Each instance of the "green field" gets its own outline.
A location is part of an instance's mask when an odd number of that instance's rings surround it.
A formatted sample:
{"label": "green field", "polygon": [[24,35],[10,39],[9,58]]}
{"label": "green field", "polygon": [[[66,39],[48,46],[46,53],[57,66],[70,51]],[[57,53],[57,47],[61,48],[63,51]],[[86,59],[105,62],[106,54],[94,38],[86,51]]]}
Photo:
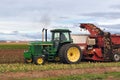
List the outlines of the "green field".
{"label": "green field", "polygon": [[[115,63],[111,62],[104,63],[102,62],[82,62],[79,64],[69,64],[53,63],[47,63],[44,65],[25,64],[18,64],[20,63],[12,64],[0,64],[0,79],[4,78],[4,75],[6,80],[107,80],[105,79],[110,80],[108,79],[113,80],[119,80],[120,78],[120,72],[119,72],[120,70],[119,71],[115,71],[120,68],[120,62]],[[75,71],[74,70],[76,70],[79,72],[76,74],[70,73]],[[99,70],[97,73],[94,72],[96,69]],[[101,70],[99,69],[105,70],[102,73],[100,72]],[[90,73],[85,72],[87,70],[92,70],[90,71],[88,72]],[[39,77],[41,74],[45,74],[43,76]],[[62,73],[64,74],[59,74],[59,72]],[[68,70],[67,75],[66,74],[66,70],[67,72]],[[82,70],[84,73],[81,73]],[[115,69],[115,70],[114,72],[113,69]],[[106,70],[109,69],[109,71]],[[22,73],[22,78],[21,76]],[[39,76],[34,76],[37,75]],[[63,72],[64,70],[65,72]],[[51,73],[52,71],[52,75]],[[48,76],[45,76],[46,75]]]}
{"label": "green field", "polygon": [[100,62],[102,63],[98,62],[95,63],[91,62],[83,62],[79,64],[68,64],[54,63],[46,63],[45,65],[41,65],[29,64],[18,64],[20,63],[12,64],[0,64],[0,73],[9,72],[21,72],[36,71],[44,71],[48,70],[46,71],[50,70],[54,70],[69,69],[80,69],[91,68],[95,68],[100,67],[98,68],[102,67],[100,68],[107,67],[120,67],[120,62],[116,63],[108,62],[110,63],[104,63]]}
{"label": "green field", "polygon": [[15,44],[10,43],[12,44],[6,44],[8,43],[4,44],[1,43],[0,45],[0,49],[27,49],[28,47],[28,45],[26,44],[16,44],[14,43]]}

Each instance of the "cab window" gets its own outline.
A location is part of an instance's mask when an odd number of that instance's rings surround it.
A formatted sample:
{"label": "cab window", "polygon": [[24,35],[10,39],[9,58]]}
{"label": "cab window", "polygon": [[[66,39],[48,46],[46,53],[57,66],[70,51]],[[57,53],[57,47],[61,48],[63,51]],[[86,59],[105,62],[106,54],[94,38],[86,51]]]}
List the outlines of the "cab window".
{"label": "cab window", "polygon": [[69,33],[67,32],[63,32],[65,33],[61,33],[61,40],[64,41],[69,41],[70,40]]}
{"label": "cab window", "polygon": [[60,33],[56,33],[58,32],[54,33],[54,40],[59,40],[60,38]]}

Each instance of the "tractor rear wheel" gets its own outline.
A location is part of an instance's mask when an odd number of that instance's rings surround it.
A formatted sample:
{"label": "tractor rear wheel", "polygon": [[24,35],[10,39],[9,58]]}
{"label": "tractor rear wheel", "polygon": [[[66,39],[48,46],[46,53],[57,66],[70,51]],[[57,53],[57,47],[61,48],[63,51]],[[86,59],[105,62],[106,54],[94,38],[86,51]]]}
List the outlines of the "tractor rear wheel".
{"label": "tractor rear wheel", "polygon": [[120,54],[116,53],[113,55],[113,61],[118,62],[120,61]]}
{"label": "tractor rear wheel", "polygon": [[82,55],[80,47],[74,44],[65,44],[67,45],[63,45],[60,50],[59,53],[60,60],[61,62],[70,64],[79,63],[81,61]]}
{"label": "tractor rear wheel", "polygon": [[39,56],[40,57],[36,57],[34,60],[34,62],[36,65],[40,65],[44,64],[45,61],[43,57]]}

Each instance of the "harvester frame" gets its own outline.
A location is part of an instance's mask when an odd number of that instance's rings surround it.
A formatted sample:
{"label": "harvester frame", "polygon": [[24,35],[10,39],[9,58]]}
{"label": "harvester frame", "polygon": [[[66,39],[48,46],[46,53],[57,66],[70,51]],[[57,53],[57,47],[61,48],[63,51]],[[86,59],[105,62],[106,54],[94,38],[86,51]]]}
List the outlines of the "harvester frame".
{"label": "harvester frame", "polygon": [[[80,26],[80,28],[88,30],[90,34],[89,35],[86,41],[85,48],[82,52],[83,56],[83,60],[87,60],[102,61],[116,61],[114,62],[120,61],[120,35],[116,34],[112,34],[109,32],[105,32],[96,26],[92,24],[88,23],[82,23]],[[81,46],[81,43],[77,44],[80,46]],[[88,42],[92,42],[90,43],[88,45]]]}

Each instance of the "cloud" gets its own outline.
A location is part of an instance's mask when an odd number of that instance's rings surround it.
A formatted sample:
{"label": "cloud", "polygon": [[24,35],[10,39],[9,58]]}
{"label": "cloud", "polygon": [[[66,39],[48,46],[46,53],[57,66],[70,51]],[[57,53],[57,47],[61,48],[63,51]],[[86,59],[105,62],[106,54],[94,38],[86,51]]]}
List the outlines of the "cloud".
{"label": "cloud", "polygon": [[92,13],[87,13],[83,14],[83,16],[94,17],[95,18],[99,18],[112,19],[120,19],[120,12],[96,12]]}
{"label": "cloud", "polygon": [[111,8],[120,10],[120,4],[118,5],[114,5],[110,6]]}
{"label": "cloud", "polygon": [[29,40],[41,40],[41,33],[35,32],[37,33],[22,33],[18,31],[14,31],[10,33],[1,33],[0,36],[1,37],[0,40],[18,40],[23,41],[26,40],[24,41]]}
{"label": "cloud", "polygon": [[[104,25],[114,25],[119,24],[120,20],[120,15],[119,7],[120,7],[118,3],[120,3],[120,0],[94,0],[90,1],[86,0],[74,0],[76,1],[70,0],[1,0],[0,3],[0,32],[4,32],[8,37],[13,37],[13,35],[16,36],[14,35],[24,38],[30,38],[28,39],[38,38],[36,32],[41,32],[42,28],[54,29],[55,28],[66,28],[72,30],[73,33],[81,33],[79,30],[79,26],[75,26],[79,23],[92,23]],[[19,32],[25,32],[30,34],[25,34]],[[18,33],[16,33],[13,31],[18,31]],[[9,36],[5,33],[7,33],[11,36]],[[35,34],[36,35],[32,35],[31,33]],[[11,32],[14,32],[10,35]]]}
{"label": "cloud", "polygon": [[101,27],[107,32],[109,32],[113,34],[120,34],[120,24],[117,24],[113,25],[98,25]]}
{"label": "cloud", "polygon": [[99,20],[95,22],[98,24],[103,25],[112,25],[110,26],[114,25],[112,26],[120,24],[120,19],[97,19]]}

